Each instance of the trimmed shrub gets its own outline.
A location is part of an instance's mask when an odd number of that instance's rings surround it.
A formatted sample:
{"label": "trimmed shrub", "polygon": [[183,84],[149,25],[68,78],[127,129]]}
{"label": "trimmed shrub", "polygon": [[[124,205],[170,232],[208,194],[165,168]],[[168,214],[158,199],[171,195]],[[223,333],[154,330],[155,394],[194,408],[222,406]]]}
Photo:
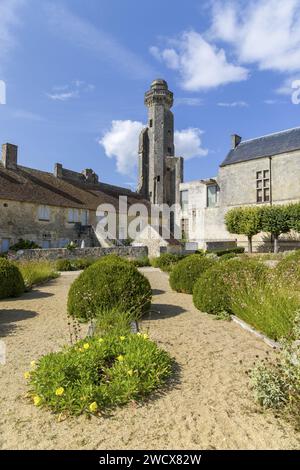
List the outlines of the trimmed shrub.
{"label": "trimmed shrub", "polygon": [[150,262],[149,258],[146,256],[144,257],[139,258],[135,259],[132,259],[131,262],[134,266],[139,267],[147,267],[151,265]]}
{"label": "trimmed shrub", "polygon": [[77,259],[71,260],[72,271],[73,270],[84,270],[96,262],[97,260],[93,258],[79,258],[81,259]]}
{"label": "trimmed shrub", "polygon": [[29,395],[35,406],[47,408],[56,413],[64,413],[65,415],[98,414],[105,409],[123,405],[134,400],[142,400],[154,390],[160,388],[171,374],[172,370],[172,361],[168,353],[161,349],[144,334],[129,334],[122,336],[111,334],[100,338],[96,336],[79,342],[73,346],[66,348],[61,352],[51,353],[41,358],[33,370],[24,374],[28,381]]}
{"label": "trimmed shrub", "polygon": [[234,290],[239,289],[243,283],[253,283],[259,278],[263,277],[267,270],[265,266],[255,261],[246,259],[233,259],[225,261],[221,261],[217,263],[204,273],[197,281],[194,286],[193,297],[194,305],[201,311],[213,314],[218,314],[224,311],[232,314],[232,297]]}
{"label": "trimmed shrub", "polygon": [[227,260],[235,258],[238,256],[236,253],[228,253],[224,254],[220,256],[220,260]]}
{"label": "trimmed shrub", "polygon": [[213,253],[220,257],[224,255],[229,253],[242,254],[245,252],[245,248],[243,247],[235,247],[230,249],[216,250],[211,250],[207,252],[209,253]]}
{"label": "trimmed shrub", "polygon": [[115,307],[119,307],[122,311],[134,311],[137,316],[141,316],[144,313],[149,310],[151,304],[152,292],[150,284],[146,277],[141,274],[130,262],[113,255],[102,258],[84,271],[80,275],[73,283],[70,289],[68,299],[68,313],[82,321],[87,321],[95,317],[101,316],[108,309]]}
{"label": "trimmed shrub", "polygon": [[25,288],[24,281],[21,273],[17,266],[13,264],[4,258],[0,258],[0,299],[11,297],[18,297],[24,292]]}
{"label": "trimmed shrub", "polygon": [[181,260],[186,257],[186,255],[178,254],[166,253],[162,253],[159,258],[155,258],[151,260],[151,264],[155,267],[160,268],[163,272],[168,272],[172,271],[173,267]]}
{"label": "trimmed shrub", "polygon": [[194,285],[197,280],[205,271],[213,266],[215,262],[213,259],[196,254],[189,256],[183,260],[179,261],[173,269],[170,276],[170,285],[172,289],[178,292],[184,292],[182,293],[192,294]]}

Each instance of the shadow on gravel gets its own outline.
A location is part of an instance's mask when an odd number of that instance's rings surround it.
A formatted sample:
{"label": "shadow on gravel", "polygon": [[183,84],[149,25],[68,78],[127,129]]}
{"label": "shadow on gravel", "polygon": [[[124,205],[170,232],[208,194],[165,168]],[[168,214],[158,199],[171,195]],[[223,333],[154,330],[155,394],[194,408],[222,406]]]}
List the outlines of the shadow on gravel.
{"label": "shadow on gravel", "polygon": [[4,337],[11,334],[18,328],[16,324],[17,322],[32,318],[38,315],[36,312],[27,310],[8,309],[2,310],[0,308],[0,337]]}
{"label": "shadow on gravel", "polygon": [[142,317],[142,320],[147,321],[162,319],[171,317],[179,315],[187,311],[183,308],[179,306],[170,304],[159,304],[155,303],[151,305],[151,310]]}

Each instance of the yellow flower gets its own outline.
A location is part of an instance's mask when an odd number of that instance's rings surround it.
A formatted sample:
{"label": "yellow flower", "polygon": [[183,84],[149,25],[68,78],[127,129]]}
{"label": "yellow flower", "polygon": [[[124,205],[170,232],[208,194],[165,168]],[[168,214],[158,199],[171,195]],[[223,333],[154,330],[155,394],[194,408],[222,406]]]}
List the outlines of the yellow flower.
{"label": "yellow flower", "polygon": [[35,406],[39,406],[40,405],[42,400],[41,397],[40,397],[37,395],[33,397],[33,401]]}
{"label": "yellow flower", "polygon": [[99,338],[98,342],[99,340],[99,343],[102,343],[104,341],[103,338]]}
{"label": "yellow flower", "polygon": [[150,337],[146,334],[143,334],[143,338],[146,340]]}
{"label": "yellow flower", "polygon": [[124,356],[123,355],[119,355],[117,358],[117,359],[119,362],[123,362],[124,360]]}
{"label": "yellow flower", "polygon": [[95,402],[94,402],[89,405],[89,409],[92,413],[93,412],[97,411],[98,407],[97,403]]}
{"label": "yellow flower", "polygon": [[138,331],[137,336],[141,336],[141,333],[139,332]]}
{"label": "yellow flower", "polygon": [[123,341],[127,338],[124,336],[120,336],[120,340]]}
{"label": "yellow flower", "polygon": [[62,396],[64,393],[64,388],[62,387],[60,387],[56,389],[55,394],[58,396]]}
{"label": "yellow flower", "polygon": [[36,362],[33,360],[33,362],[32,360],[30,364],[31,366],[33,369],[36,365]]}
{"label": "yellow flower", "polygon": [[128,372],[127,372],[129,376],[133,376],[133,370],[131,369],[132,370],[128,370]]}
{"label": "yellow flower", "polygon": [[85,343],[83,346],[84,349],[87,350],[91,347],[90,346],[89,343]]}
{"label": "yellow flower", "polygon": [[30,377],[30,372],[28,371],[27,370],[24,374],[24,377],[27,381]]}

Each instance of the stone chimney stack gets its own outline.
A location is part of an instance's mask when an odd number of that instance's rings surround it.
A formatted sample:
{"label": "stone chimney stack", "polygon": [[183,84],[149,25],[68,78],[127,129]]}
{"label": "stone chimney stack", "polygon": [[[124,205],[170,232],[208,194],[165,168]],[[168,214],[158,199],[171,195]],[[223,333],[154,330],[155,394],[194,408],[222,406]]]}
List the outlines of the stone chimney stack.
{"label": "stone chimney stack", "polygon": [[56,163],[54,169],[54,176],[57,178],[62,178],[63,176],[63,165],[59,163]]}
{"label": "stone chimney stack", "polygon": [[4,167],[4,168],[11,169],[15,169],[18,167],[17,166],[18,146],[8,143],[6,143],[2,145],[2,163]]}
{"label": "stone chimney stack", "polygon": [[235,149],[240,143],[242,139],[239,135],[235,134],[234,133],[231,137],[232,149]]}

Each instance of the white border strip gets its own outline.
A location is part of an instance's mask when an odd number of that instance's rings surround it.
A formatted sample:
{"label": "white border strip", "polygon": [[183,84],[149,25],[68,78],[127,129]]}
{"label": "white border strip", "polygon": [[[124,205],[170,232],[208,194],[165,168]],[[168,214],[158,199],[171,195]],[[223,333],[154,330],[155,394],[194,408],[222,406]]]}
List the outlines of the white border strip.
{"label": "white border strip", "polygon": [[277,349],[281,348],[281,344],[269,338],[263,334],[259,332],[253,328],[248,324],[239,318],[234,315],[231,315],[232,320],[244,329],[249,332],[253,334],[261,339],[269,346]]}

